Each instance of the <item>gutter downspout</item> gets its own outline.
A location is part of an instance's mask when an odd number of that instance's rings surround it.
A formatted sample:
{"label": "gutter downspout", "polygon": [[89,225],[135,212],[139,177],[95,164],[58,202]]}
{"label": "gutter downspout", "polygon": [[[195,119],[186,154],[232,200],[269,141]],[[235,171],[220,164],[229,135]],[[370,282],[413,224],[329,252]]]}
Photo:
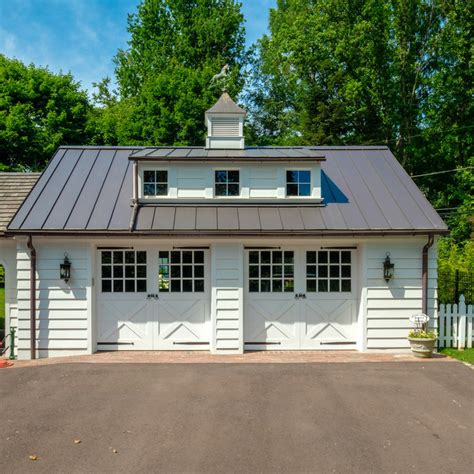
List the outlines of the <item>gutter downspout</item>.
{"label": "gutter downspout", "polygon": [[434,238],[432,234],[429,234],[427,243],[424,246],[422,252],[422,313],[427,315],[428,299],[428,252],[434,242]]}
{"label": "gutter downspout", "polygon": [[32,242],[32,236],[28,235],[27,246],[30,251],[30,354],[32,360],[36,359],[36,250]]}
{"label": "gutter downspout", "polygon": [[138,191],[138,165],[137,161],[134,161],[132,170],[133,176],[133,196],[131,201],[131,205],[133,206],[131,218],[129,226],[129,231],[132,232],[135,230],[136,221],[138,213],[139,206]]}

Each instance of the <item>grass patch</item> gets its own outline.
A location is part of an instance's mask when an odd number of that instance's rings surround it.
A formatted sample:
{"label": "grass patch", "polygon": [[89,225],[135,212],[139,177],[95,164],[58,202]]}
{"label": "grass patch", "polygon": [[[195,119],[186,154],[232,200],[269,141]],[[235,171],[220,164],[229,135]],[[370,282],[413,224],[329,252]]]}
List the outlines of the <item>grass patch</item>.
{"label": "grass patch", "polygon": [[5,290],[4,288],[0,288],[0,330],[5,328]]}
{"label": "grass patch", "polygon": [[465,362],[469,363],[474,365],[474,348],[471,348],[463,350],[459,350],[452,348],[444,348],[439,351],[443,354],[459,360]]}

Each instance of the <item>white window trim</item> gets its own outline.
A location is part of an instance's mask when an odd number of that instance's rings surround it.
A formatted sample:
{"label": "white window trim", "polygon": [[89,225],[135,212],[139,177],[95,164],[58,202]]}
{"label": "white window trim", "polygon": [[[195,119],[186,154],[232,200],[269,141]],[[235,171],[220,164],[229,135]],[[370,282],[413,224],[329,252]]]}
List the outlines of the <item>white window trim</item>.
{"label": "white window trim", "polygon": [[[149,165],[141,168],[138,174],[139,199],[153,201],[161,199],[167,199],[173,197],[177,197],[176,186],[176,174],[175,170],[171,167],[157,167]],[[168,176],[167,189],[167,195],[162,195],[146,196],[144,193],[144,173],[147,171],[166,171]],[[176,196],[172,196],[174,192],[176,192]]]}
{"label": "white window trim", "polygon": [[[303,167],[300,166],[296,167],[289,167],[285,168],[284,173],[284,199],[313,199],[314,189],[314,167]],[[287,193],[287,186],[288,184],[286,175],[288,171],[310,171],[310,194],[307,196],[289,196]]]}
{"label": "white window trim", "polygon": [[[212,168],[212,198],[220,200],[224,200],[241,199],[242,197],[242,169],[235,167],[229,167],[223,166],[221,167],[216,167]],[[239,171],[239,194],[235,196],[220,196],[216,195],[215,188],[216,185],[215,176],[216,171]]]}

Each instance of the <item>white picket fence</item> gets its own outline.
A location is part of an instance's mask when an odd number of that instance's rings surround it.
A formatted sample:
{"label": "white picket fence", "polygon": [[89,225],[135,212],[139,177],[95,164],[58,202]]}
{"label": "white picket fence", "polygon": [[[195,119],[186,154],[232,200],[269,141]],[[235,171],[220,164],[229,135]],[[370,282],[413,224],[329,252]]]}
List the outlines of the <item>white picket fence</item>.
{"label": "white picket fence", "polygon": [[439,310],[438,315],[439,347],[454,347],[459,349],[472,348],[474,344],[473,337],[473,326],[474,320],[473,305],[465,305],[465,298],[462,294],[459,299],[459,304],[441,304]]}

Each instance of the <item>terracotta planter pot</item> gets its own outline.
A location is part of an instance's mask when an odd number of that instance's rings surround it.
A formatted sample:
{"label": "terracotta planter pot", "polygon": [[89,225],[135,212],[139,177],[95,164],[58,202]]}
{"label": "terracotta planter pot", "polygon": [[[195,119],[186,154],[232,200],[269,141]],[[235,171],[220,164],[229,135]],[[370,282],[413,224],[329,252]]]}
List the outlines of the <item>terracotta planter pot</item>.
{"label": "terracotta planter pot", "polygon": [[426,358],[431,358],[437,338],[428,339],[426,338],[412,338],[408,337],[411,347],[413,353],[415,357]]}

